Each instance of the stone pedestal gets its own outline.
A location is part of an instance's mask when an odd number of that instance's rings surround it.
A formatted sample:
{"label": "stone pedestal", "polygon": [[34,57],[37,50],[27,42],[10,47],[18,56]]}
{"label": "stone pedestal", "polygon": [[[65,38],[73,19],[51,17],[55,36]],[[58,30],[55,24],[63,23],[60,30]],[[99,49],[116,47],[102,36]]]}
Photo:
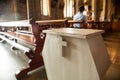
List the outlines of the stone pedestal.
{"label": "stone pedestal", "polygon": [[64,28],[60,28],[62,29],[57,29],[45,30],[42,32],[47,33],[47,34],[44,46],[43,51],[42,53],[48,78],[48,80],[102,80],[103,77],[109,67],[111,63],[102,37],[101,34],[102,33],[105,31],[101,30],[83,29]]}

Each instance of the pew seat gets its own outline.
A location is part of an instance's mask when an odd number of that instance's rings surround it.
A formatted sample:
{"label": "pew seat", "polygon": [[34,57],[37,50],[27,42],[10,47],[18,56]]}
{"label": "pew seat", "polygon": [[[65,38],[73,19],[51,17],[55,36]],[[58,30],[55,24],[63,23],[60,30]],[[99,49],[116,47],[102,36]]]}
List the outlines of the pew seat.
{"label": "pew seat", "polygon": [[13,46],[18,49],[22,50],[26,52],[29,52],[30,50],[30,49],[17,43],[7,38],[6,39],[6,35],[2,36],[1,34],[0,37],[3,41],[5,41],[11,45],[14,45],[10,48],[13,48]]}
{"label": "pew seat", "polygon": [[[28,58],[32,58],[34,55],[31,48],[30,48],[19,43],[18,44],[18,40],[22,41],[27,44],[34,45],[32,41],[33,40],[29,40],[30,37],[29,36],[25,36],[20,34],[18,34],[11,32],[0,32],[0,37],[2,41],[6,41],[7,43],[11,45],[11,49],[15,50],[19,50],[24,51],[24,54],[30,53],[31,54],[27,55]],[[33,38],[33,37],[32,36],[32,38]]]}
{"label": "pew seat", "polygon": [[34,36],[29,34],[28,35],[22,34],[24,33],[12,32],[0,32],[0,35],[2,35],[6,37],[7,39],[7,37],[15,40],[19,40],[25,42],[23,43],[29,44],[33,46],[34,46]]}

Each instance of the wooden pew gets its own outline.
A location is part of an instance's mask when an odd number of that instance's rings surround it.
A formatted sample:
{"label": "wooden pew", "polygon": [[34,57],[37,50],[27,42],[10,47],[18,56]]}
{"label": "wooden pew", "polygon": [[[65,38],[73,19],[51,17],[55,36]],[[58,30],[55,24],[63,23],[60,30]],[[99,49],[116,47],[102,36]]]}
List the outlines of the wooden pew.
{"label": "wooden pew", "polygon": [[92,21],[88,22],[88,28],[93,29],[98,29],[106,31],[102,34],[102,36],[106,36],[110,34],[110,32],[111,34],[113,30],[112,29],[112,22],[110,21]]}
{"label": "wooden pew", "polygon": [[[8,32],[10,33],[4,32],[0,32],[0,38],[4,41],[5,41],[11,45],[12,45],[13,48],[14,46],[18,49],[25,51],[25,52],[29,52],[30,50],[30,49],[22,45],[17,43],[17,40],[21,38],[19,38],[17,37],[19,36],[14,34],[14,37],[12,33]],[[27,43],[29,43],[28,41]],[[11,34],[12,34],[12,35],[11,36]]]}
{"label": "wooden pew", "polygon": [[66,23],[70,26],[69,27],[73,28],[73,24],[76,23],[80,24],[82,27],[81,28],[94,29],[100,29],[104,30],[106,34],[109,33],[113,32],[112,31],[112,22],[110,21],[88,21],[87,26],[85,26],[83,21],[78,21],[68,20],[68,23]]}
{"label": "wooden pew", "polygon": [[[21,45],[20,44],[10,40],[6,37],[4,38],[2,37],[0,36],[3,40],[4,39],[9,43],[12,43],[10,42],[15,43],[12,45],[16,45],[14,46],[19,49],[21,46],[23,47],[22,50],[24,50],[26,55],[30,59],[28,65],[29,63],[29,66],[20,70],[20,71],[15,74],[17,75],[15,75],[17,79],[21,79],[22,77],[27,75],[28,73],[29,72],[35,69],[44,65],[42,57],[40,54],[42,51],[45,39],[45,34],[42,33],[42,30],[53,28],[57,28],[66,27],[68,26],[67,21],[66,19],[62,20],[50,20],[40,21],[30,20],[28,24],[28,21],[17,21],[19,22],[15,21],[15,23],[14,22],[10,22],[12,23],[11,25],[9,21],[7,25],[7,21],[6,23],[0,23],[1,26],[5,26],[14,27],[12,26],[20,27],[25,25],[26,26],[31,26],[32,30],[32,35],[33,35],[35,40],[34,44],[32,43],[35,47],[34,51],[30,50],[30,52],[25,50],[24,46]],[[9,35],[4,32],[1,32],[2,35],[6,35],[15,39],[18,39],[19,36],[19,39],[23,39],[22,40],[27,42],[27,40],[20,37],[18,33],[17,32],[15,36],[15,33],[9,33]],[[19,46],[15,46],[17,45],[19,45]],[[30,40],[29,42],[31,43]],[[15,25],[13,25],[14,23]]]}
{"label": "wooden pew", "polygon": [[72,28],[75,27],[73,25],[74,23],[82,25],[81,26],[81,28],[87,28],[87,26],[83,23],[85,22],[81,20],[81,21],[68,20],[68,26]]}
{"label": "wooden pew", "polygon": [[34,36],[32,35],[28,35],[30,34],[26,35],[22,33],[14,32],[0,32],[0,35],[2,35],[6,37],[10,37],[10,38],[14,39],[18,40],[17,39],[25,42],[26,43],[34,46]]}
{"label": "wooden pew", "polygon": [[105,31],[106,32],[112,32],[112,22],[110,21],[88,21],[88,28],[95,29],[101,29]]}
{"label": "wooden pew", "polygon": [[55,28],[65,27],[69,27],[68,20],[66,19],[60,19],[58,20],[48,20],[36,21],[37,25],[38,23],[40,27]]}
{"label": "wooden pew", "polygon": [[[16,77],[17,79],[21,79],[22,77],[27,75],[28,72],[34,69],[36,69],[36,66],[41,66],[41,63],[43,66],[43,64],[42,60],[40,60],[41,58],[37,60],[35,60],[35,56],[37,56],[33,49],[31,49],[25,46],[20,44],[17,42],[18,40],[22,41],[27,44],[34,46],[35,46],[34,42],[34,38],[33,34],[29,34],[29,32],[26,32],[21,30],[22,32],[23,33],[17,32],[12,32],[6,31],[0,32],[0,37],[3,41],[4,40],[11,45],[13,46],[10,48],[14,49],[14,48],[24,51],[24,53],[29,59],[28,65],[29,64],[26,68],[22,68],[22,69],[16,72]],[[17,21],[7,22],[2,22],[0,23],[1,27],[7,28],[10,27],[8,28],[16,27],[14,28],[23,27],[27,27],[25,26],[31,27],[30,23],[29,25],[29,20],[25,20],[21,21]],[[27,35],[24,34],[26,33]]]}

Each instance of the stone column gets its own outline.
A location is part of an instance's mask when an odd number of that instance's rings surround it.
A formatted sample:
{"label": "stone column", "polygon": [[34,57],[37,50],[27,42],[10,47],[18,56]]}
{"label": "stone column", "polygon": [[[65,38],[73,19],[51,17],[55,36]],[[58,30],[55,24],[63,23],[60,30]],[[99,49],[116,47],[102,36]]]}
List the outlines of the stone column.
{"label": "stone column", "polygon": [[108,3],[107,7],[108,8],[104,11],[109,10],[106,12],[108,20],[111,20],[112,12],[112,8],[111,10],[112,6],[112,1],[110,0],[106,2],[108,2],[107,5]]}
{"label": "stone column", "polygon": [[94,8],[95,16],[95,20],[98,21],[100,17],[100,0],[94,0]]}
{"label": "stone column", "polygon": [[12,0],[13,2],[13,11],[15,14],[15,18],[13,19],[17,20],[18,19],[17,16],[17,11],[16,0]]}

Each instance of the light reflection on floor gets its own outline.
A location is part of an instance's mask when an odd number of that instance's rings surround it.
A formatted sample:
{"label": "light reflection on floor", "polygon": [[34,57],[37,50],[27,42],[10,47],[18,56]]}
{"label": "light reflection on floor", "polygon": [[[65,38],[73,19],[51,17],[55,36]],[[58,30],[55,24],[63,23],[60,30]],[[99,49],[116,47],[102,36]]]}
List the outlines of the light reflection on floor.
{"label": "light reflection on floor", "polygon": [[108,70],[105,76],[104,80],[120,80],[120,33],[115,34],[117,33],[113,34],[107,37],[105,37],[105,42],[108,52],[109,53],[112,64]]}

